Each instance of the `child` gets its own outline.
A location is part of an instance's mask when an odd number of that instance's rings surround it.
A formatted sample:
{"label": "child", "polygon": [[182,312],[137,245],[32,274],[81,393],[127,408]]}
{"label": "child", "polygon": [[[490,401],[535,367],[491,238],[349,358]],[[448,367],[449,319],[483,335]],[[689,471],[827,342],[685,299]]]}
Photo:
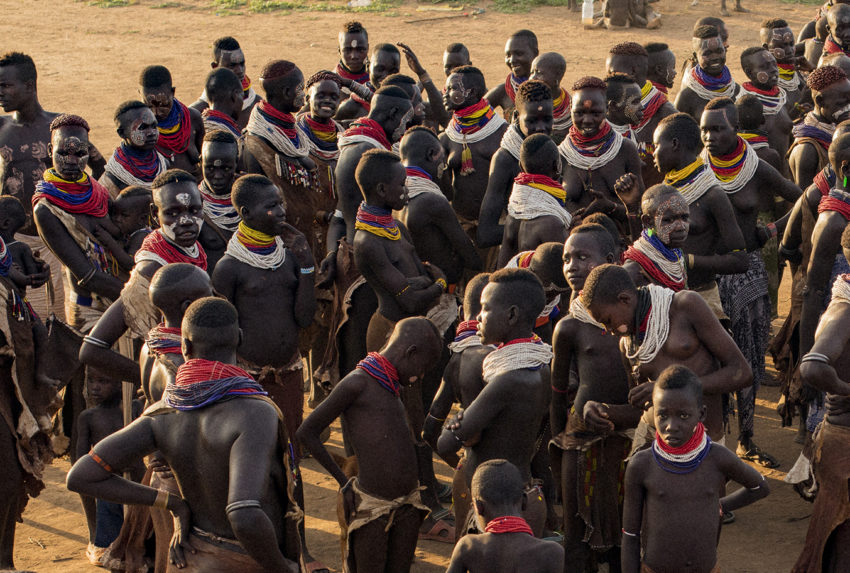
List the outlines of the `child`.
{"label": "child", "polygon": [[[78,438],[77,443],[77,459],[86,456],[95,444],[107,436],[123,428],[123,416],[121,404],[121,381],[106,376],[92,367],[87,369],[86,382],[89,403],[94,405],[80,413],[77,423]],[[122,505],[101,500],[96,500],[96,514],[92,515],[86,510],[89,533],[89,542],[86,555],[93,565],[99,565],[105,549],[117,538],[123,522],[123,510]],[[140,480],[145,470],[139,463],[131,470],[135,481]],[[141,414],[140,403],[133,402],[133,419]]]}
{"label": "child", "polygon": [[522,478],[517,467],[502,458],[481,463],[472,479],[472,492],[476,513],[484,528],[485,534],[465,536],[456,546],[447,573],[510,571],[533,571],[537,573],[560,573],[564,571],[564,551],[559,544],[534,538],[528,523],[520,516],[525,502]]}
{"label": "child", "polygon": [[17,276],[15,278],[16,286],[25,292],[26,286],[39,287],[49,280],[50,273],[49,268],[39,257],[37,253],[33,253],[29,246],[22,242],[15,240],[14,236],[26,223],[26,213],[23,206],[16,197],[5,195],[0,198],[0,234],[12,258],[14,267],[24,275],[24,284],[18,284]]}
{"label": "child", "polygon": [[109,249],[122,269],[129,272],[134,266],[134,255],[140,248],[146,236],[152,232],[150,218],[152,199],[152,195],[150,190],[140,186],[131,186],[122,190],[112,205],[111,219],[120,234],[117,238],[103,227],[98,227],[95,232],[97,239]]}
{"label": "child", "polygon": [[[652,398],[657,433],[651,448],[635,453],[626,469],[622,548],[622,570],[626,573],[651,573],[655,571],[688,571],[709,573],[719,571],[717,564],[717,545],[721,514],[747,505],[769,495],[769,484],[758,471],[742,462],[732,451],[713,444],[703,425],[706,413],[701,382],[698,376],[684,366],[674,365],[665,369],[655,382]],[[720,498],[719,494],[728,479],[745,486],[733,493]]]}

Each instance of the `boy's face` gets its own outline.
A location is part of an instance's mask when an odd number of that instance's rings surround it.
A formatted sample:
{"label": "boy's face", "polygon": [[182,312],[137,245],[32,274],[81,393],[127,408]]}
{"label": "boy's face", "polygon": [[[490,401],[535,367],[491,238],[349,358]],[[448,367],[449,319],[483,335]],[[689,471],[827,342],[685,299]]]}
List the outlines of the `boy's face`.
{"label": "boy's face", "polygon": [[364,33],[347,33],[341,32],[339,35],[339,51],[343,62],[347,68],[353,72],[359,72],[363,70],[365,66],[368,50],[368,41]]}
{"label": "boy's face", "polygon": [[517,107],[518,119],[518,123],[521,131],[525,137],[540,133],[540,134],[551,135],[554,120],[553,115],[553,101],[550,100],[531,102],[523,102]]}
{"label": "boy's face", "polygon": [[565,243],[563,257],[563,272],[573,292],[577,293],[583,289],[586,279],[591,270],[597,266],[611,262],[602,252],[597,242],[594,238],[594,233],[578,233],[569,237]]}
{"label": "boy's face", "polygon": [[744,71],[748,78],[755,84],[760,87],[771,89],[777,85],[779,77],[776,60],[770,52],[765,50],[750,55],[744,62]]}
{"label": "boy's face", "polygon": [[269,235],[277,236],[283,233],[285,229],[286,221],[281,192],[275,185],[268,185],[258,191],[251,205],[241,209],[241,213],[245,223],[249,228],[257,230]]}
{"label": "boy's face", "polygon": [[120,383],[98,373],[90,372],[87,377],[86,383],[89,399],[95,404],[100,404],[116,396],[120,391]]}
{"label": "boy's face", "polygon": [[197,186],[189,182],[168,184],[154,193],[156,204],[158,221],[163,235],[180,247],[187,248],[193,247],[198,237],[203,221],[203,212],[202,201]]}
{"label": "boy's face", "polygon": [[127,112],[120,117],[120,122],[119,133],[124,140],[129,146],[142,150],[149,151],[155,148],[159,137],[159,132],[157,128],[157,120],[152,110],[148,108],[136,108]]}
{"label": "boy's face", "polygon": [[531,65],[534,59],[537,55],[529,44],[528,40],[522,37],[512,37],[507,41],[505,49],[505,63],[510,69],[513,75],[517,78],[526,78],[530,75]]}
{"label": "boy's face", "polygon": [[498,344],[505,341],[509,327],[509,319],[512,313],[512,308],[501,291],[504,287],[496,283],[490,283],[483,289],[481,297],[481,311],[478,316],[479,326],[479,336],[483,344]]}
{"label": "boy's face", "polygon": [[705,406],[701,405],[690,389],[685,388],[672,390],[668,389],[661,389],[656,386],[653,392],[654,419],[656,428],[665,443],[672,447],[681,447],[692,437],[697,426],[705,418]]}
{"label": "boy's face", "polygon": [[238,152],[238,145],[221,142],[204,142],[201,155],[201,164],[204,181],[211,191],[217,195],[229,194],[235,177]]}
{"label": "boy's face", "polygon": [[138,230],[148,226],[149,206],[149,200],[143,197],[132,197],[117,201],[114,203],[114,212],[112,216],[112,220],[124,236],[126,236]]}
{"label": "boy's face", "polygon": [[168,118],[173,106],[174,94],[174,90],[171,86],[165,85],[160,87],[148,88],[142,88],[143,99],[153,112],[158,122],[161,122]]}
{"label": "boy's face", "polygon": [[672,193],[662,198],[657,206],[652,224],[661,242],[671,248],[681,248],[687,238],[689,229],[689,205],[679,193]]}
{"label": "boy's face", "polygon": [[639,124],[643,117],[643,109],[641,103],[641,88],[635,83],[630,83],[624,90],[618,101],[609,103],[609,119],[621,126],[627,124],[634,125]]}
{"label": "boy's face", "polygon": [[394,74],[399,73],[400,69],[400,56],[392,52],[381,50],[372,53],[370,65],[370,80],[374,87],[378,88],[383,80],[388,76]]}

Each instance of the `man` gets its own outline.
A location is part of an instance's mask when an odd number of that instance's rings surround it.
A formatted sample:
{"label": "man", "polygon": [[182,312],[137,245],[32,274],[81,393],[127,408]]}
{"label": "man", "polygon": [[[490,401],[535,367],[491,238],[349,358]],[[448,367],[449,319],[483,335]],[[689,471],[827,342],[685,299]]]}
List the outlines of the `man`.
{"label": "man", "polygon": [[[343,541],[344,571],[362,573],[376,571],[409,572],[414,558],[419,527],[428,510],[421,502],[417,479],[415,449],[400,396],[401,389],[421,378],[439,356],[441,344],[439,332],[427,319],[419,317],[401,320],[396,326],[387,344],[361,361],[355,369],[336,385],[331,393],[308,417],[298,430],[297,438],[339,484],[339,517]],[[349,479],[322,444],[320,435],[339,416],[349,434],[358,463],[358,475]]]}
{"label": "man", "polygon": [[657,42],[652,42],[643,45],[648,54],[647,73],[647,78],[657,90],[666,95],[668,94],[668,90],[673,87],[676,76],[677,75],[675,54],[670,49],[668,44]]}
{"label": "man", "polygon": [[815,175],[828,164],[828,151],[836,125],[846,119],[850,118],[850,81],[844,71],[834,66],[824,66],[812,72],[807,79],[807,84],[812,92],[813,109],[792,130],[793,140],[788,152],[788,162],[794,180],[802,190],[806,188],[812,183]]}
{"label": "man", "polygon": [[483,361],[484,388],[467,408],[447,422],[438,440],[438,450],[443,458],[466,446],[464,469],[468,486],[479,464],[492,459],[506,459],[519,468],[528,494],[528,504],[523,513],[535,536],[540,537],[545,519],[545,504],[540,486],[532,480],[531,460],[537,449],[535,444],[549,401],[549,364],[552,356],[551,347],[533,335],[532,329],[545,301],[542,283],[527,269],[503,269],[492,274],[482,294],[482,309],[479,319],[479,334],[483,344],[498,344],[499,348],[488,354]]}
{"label": "man", "polygon": [[776,59],[779,75],[778,85],[786,93],[786,110],[792,119],[798,118],[801,114],[797,107],[804,95],[805,86],[805,80],[799,70],[812,71],[805,57],[797,57],[795,48],[796,44],[793,33],[786,20],[774,18],[763,21],[760,28],[760,37],[762,44]]}
{"label": "man", "polygon": [[155,65],[146,67],[140,74],[140,93],[144,102],[150,107],[156,117],[159,134],[156,148],[169,162],[169,167],[182,169],[196,176],[200,174],[199,161],[204,132],[203,121],[199,112],[195,109],[187,107],[174,97],[175,91],[169,70],[163,66]]}
{"label": "man", "polygon": [[[364,85],[373,93],[380,88],[384,79],[390,75],[400,73],[400,52],[396,46],[386,43],[375,45],[369,64],[369,81]],[[340,105],[335,116],[336,120],[346,126],[356,119],[368,115],[371,107],[371,98],[364,97],[355,90],[351,90],[351,97]]]}
{"label": "man", "polygon": [[435,134],[426,128],[416,127],[408,130],[400,141],[400,156],[407,173],[406,185],[408,192],[408,203],[400,210],[399,219],[410,232],[412,242],[420,259],[433,263],[444,272],[451,292],[463,276],[465,270],[476,271],[481,270],[481,260],[471,240],[465,233],[437,182],[438,172],[445,159],[444,150]]}
{"label": "man", "polygon": [[[800,374],[806,383],[826,394],[827,415],[815,439],[814,451],[818,452],[814,466],[814,472],[819,488],[804,546],[792,571],[804,573],[829,570],[839,570],[848,559],[846,543],[840,543],[850,535],[846,499],[843,494],[847,487],[848,475],[846,460],[848,418],[846,411],[849,391],[847,382],[848,374],[848,314],[850,299],[850,285],[845,274],[835,280],[830,304],[820,319],[811,351],[802,358]],[[844,230],[840,240],[845,258],[850,254],[850,232]]]}
{"label": "man", "polygon": [[204,224],[201,228],[198,240],[207,255],[208,272],[212,273],[216,264],[223,255],[231,236],[236,230],[241,219],[231,200],[231,189],[237,173],[239,147],[237,139],[229,132],[220,130],[206,132],[201,150],[201,164],[203,179],[198,187],[203,202]]}
{"label": "man", "polygon": [[677,292],[687,288],[686,266],[682,247],[687,239],[689,226],[689,206],[682,196],[675,188],[660,184],[650,188],[644,193],[641,203],[642,210],[641,221],[643,229],[639,236],[624,254],[623,268],[627,270],[636,286],[644,286],[648,284],[656,284]]}
{"label": "man", "polygon": [[521,251],[534,251],[541,244],[551,242],[563,243],[566,238],[572,219],[565,207],[566,194],[560,184],[561,162],[557,146],[546,134],[534,134],[524,140],[520,152],[520,172],[514,181],[507,208],[507,216],[504,227],[504,233],[499,252],[499,268],[504,267],[511,258]]}
{"label": "man", "polygon": [[[357,20],[344,23],[338,34],[338,52],[340,58],[334,71],[341,77],[364,85],[370,80],[368,64],[369,43],[367,30]],[[350,92],[347,88],[342,90],[342,99],[349,98]]]}
{"label": "man", "polygon": [[[741,5],[741,0],[735,0],[735,6],[733,10],[736,12],[745,13],[749,13],[750,11]],[[720,12],[721,16],[727,17],[730,16],[727,6],[726,0],[720,0],[721,7]],[[693,0],[690,6],[696,6],[699,0]]]}
{"label": "man", "polygon": [[[64,283],[62,277],[62,265],[39,237],[32,216],[32,197],[36,184],[51,162],[47,147],[51,139],[49,124],[60,114],[45,111],[39,102],[37,90],[37,71],[31,56],[18,52],[8,52],[0,57],[0,106],[11,115],[0,118],[0,163],[2,174],[0,178],[0,194],[13,196],[19,199],[27,214],[27,221],[19,233],[18,238],[41,256],[43,261],[50,267],[51,286],[55,294],[54,303],[50,306],[47,288],[30,289],[28,298],[39,316],[46,317],[52,312],[60,318],[64,317]],[[105,162],[99,151],[90,143],[89,160],[94,177],[98,178],[103,172]]]}
{"label": "man", "polygon": [[[500,148],[493,156],[485,194],[481,204],[476,244],[480,248],[493,247],[500,243],[504,234],[504,227],[499,222],[507,206],[515,177],[520,173],[519,163],[521,146],[524,139],[538,133],[550,136],[553,123],[553,105],[552,94],[547,85],[539,80],[530,80],[517,88],[514,119],[503,135]],[[488,265],[488,269],[495,268]]]}
{"label": "man", "polygon": [[[690,115],[680,112],[662,120],[655,132],[655,164],[660,173],[665,175],[665,184],[675,188],[683,197],[688,205],[689,215],[688,233],[683,248],[686,255],[688,288],[700,294],[720,320],[725,319],[716,280],[718,275],[732,274],[745,272],[749,266],[744,237],[738,224],[729,197],[719,185],[713,172],[699,155],[702,145],[699,126]],[[635,200],[634,207],[635,212],[639,203]]]}
{"label": "man", "polygon": [[[775,150],[784,161],[787,152],[791,131],[793,124],[786,108],[787,98],[786,93],[778,86],[779,72],[775,57],[766,48],[760,46],[745,49],[741,55],[741,66],[749,81],[742,84],[737,98],[750,94],[755,96],[762,102],[769,147]],[[783,167],[779,172],[785,172]]]}
{"label": "man", "polygon": [[749,268],[747,272],[735,275],[724,275],[718,283],[724,311],[729,318],[733,338],[750,363],[753,379],[752,386],[738,393],[739,423],[738,453],[740,457],[756,460],[766,467],[775,467],[779,464],[752,442],[755,393],[764,374],[764,356],[768,342],[771,314],[766,268],[761,253],[761,248],[768,239],[783,231],[787,217],[761,228],[756,225],[761,198],[772,195],[794,203],[800,194],[799,188],[758,157],[749,145],[737,135],[738,121],[734,102],[728,98],[717,98],[705,105],[700,128],[704,146],[703,159],[715,173],[721,186],[729,196],[749,254]]}
{"label": "man", "polygon": [[549,87],[553,97],[553,119],[552,138],[557,145],[565,138],[572,123],[570,94],[560,84],[566,70],[566,61],[563,56],[555,52],[546,52],[536,57],[532,63],[530,79],[543,81]]}
{"label": "man", "polygon": [[[261,387],[234,363],[240,336],[236,309],[227,301],[206,297],[191,304],[183,319],[181,336],[186,361],[178,370],[174,385],[167,387],[162,401],[129,426],[101,441],[68,472],[67,488],[118,503],[152,506],[170,510],[180,525],[171,558],[180,569],[192,572],[258,571],[299,571],[300,548],[295,530],[301,512],[291,496],[290,468],[286,458],[286,435],[279,412],[265,396]],[[120,471],[142,457],[159,451],[182,486],[178,496],[128,481],[112,470]],[[186,487],[192,483],[204,483],[206,487]]]}
{"label": "man", "polygon": [[479,69],[471,66],[455,67],[447,78],[444,99],[445,108],[452,112],[452,117],[445,131],[438,136],[445,150],[447,169],[450,174],[452,206],[457,216],[470,238],[475,238],[481,205],[488,182],[492,157],[500,147],[502,138],[508,125],[485,98],[486,86],[483,74]]}
{"label": "man", "polygon": [[[239,113],[236,119],[240,131],[246,126],[253,107],[262,100],[252,87],[250,78],[246,75],[246,63],[244,54],[237,40],[229,35],[216,40],[213,44],[213,61],[209,64],[213,70],[220,69],[228,69],[236,75],[240,83],[241,101]],[[211,106],[209,91],[205,89],[197,101],[193,103],[190,107],[202,113],[206,109]]]}
{"label": "man", "polygon": [[[620,516],[619,490],[623,465],[631,447],[631,440],[625,432],[637,425],[641,411],[628,403],[629,379],[619,355],[618,341],[615,337],[602,335],[605,328],[592,317],[576,295],[570,304],[570,314],[558,322],[553,339],[551,425],[553,438],[549,446],[554,474],[560,478],[558,484],[564,505],[563,528],[565,535],[566,563],[573,570],[583,572],[589,569],[593,553],[606,555],[612,569],[619,562]],[[595,267],[615,261],[613,238],[602,225],[587,223],[575,228],[563,247],[563,271],[574,294],[581,292],[589,273]],[[578,388],[573,397],[571,379],[577,374]],[[587,485],[594,484],[592,494],[585,496]]]}
{"label": "man", "polygon": [[[663,118],[676,113],[676,109],[667,99],[666,95],[648,79],[649,69],[649,54],[643,46],[634,42],[621,42],[610,49],[606,61],[606,66],[608,74],[621,73],[631,76],[639,87],[642,112],[640,120],[633,125],[636,141],[644,166],[642,173],[644,183],[647,187],[659,182],[651,160],[653,153],[653,134],[658,124]],[[675,69],[668,82],[672,85],[672,80],[675,76]]]}
{"label": "man", "polygon": [[130,100],[119,105],[114,115],[114,121],[118,134],[122,141],[114,151],[107,164],[104,173],[98,181],[109,189],[111,197],[116,197],[120,191],[131,185],[137,185],[151,189],[153,180],[168,169],[168,161],[156,148],[159,136],[156,117],[149,107],[141,101]]}
{"label": "man", "polygon": [[204,93],[208,102],[201,113],[206,133],[217,130],[226,130],[239,140],[241,137],[242,126],[238,123],[241,114],[243,99],[243,92],[238,76],[226,68],[217,68],[209,73],[206,80]]}
{"label": "man", "polygon": [[468,49],[464,44],[455,42],[448,45],[443,54],[443,66],[444,72],[447,78],[453,73],[456,68],[472,65]]}
{"label": "man", "polygon": [[827,28],[829,33],[824,44],[824,54],[837,53],[841,53],[850,54],[850,6],[843,4],[837,4],[826,11]]}
{"label": "man", "polygon": [[502,107],[504,119],[509,119],[514,108],[514,103],[517,91],[521,84],[528,80],[531,72],[531,64],[539,53],[537,37],[531,30],[523,29],[512,34],[505,45],[505,62],[510,71],[504,83],[493,88],[483,97],[495,107]]}
{"label": "man", "polygon": [[[593,77],[583,77],[572,86],[573,102],[572,106],[573,124],[567,137],[559,146],[565,165],[563,177],[564,187],[567,192],[568,210],[574,214],[580,207],[582,217],[601,211],[616,221],[623,235],[628,235],[628,216],[625,208],[615,195],[614,186],[618,178],[627,173],[639,174],[642,170],[637,145],[616,132],[606,120],[607,100],[606,96],[607,86],[601,79]],[[644,188],[642,178],[637,176],[636,183],[641,194]]]}
{"label": "man", "polygon": [[649,441],[652,424],[651,396],[655,378],[670,364],[681,364],[694,370],[703,382],[706,406],[706,431],[722,444],[724,436],[723,394],[742,388],[751,380],[751,371],[741,352],[699,295],[686,290],[677,293],[659,286],[635,287],[626,269],[613,265],[602,265],[593,269],[586,280],[580,299],[594,320],[604,325],[606,330],[620,337],[620,352],[631,373],[633,386],[629,393],[629,404],[648,411],[641,421],[647,428],[638,427],[633,450],[638,449]]}
{"label": "man", "polygon": [[693,60],[695,64],[684,74],[680,91],[675,102],[675,107],[681,112],[687,113],[699,122],[703,109],[709,101],[717,97],[725,97],[734,98],[740,88],[732,78],[726,63],[727,48],[718,28],[714,26],[704,25],[694,29],[692,41],[694,53]]}

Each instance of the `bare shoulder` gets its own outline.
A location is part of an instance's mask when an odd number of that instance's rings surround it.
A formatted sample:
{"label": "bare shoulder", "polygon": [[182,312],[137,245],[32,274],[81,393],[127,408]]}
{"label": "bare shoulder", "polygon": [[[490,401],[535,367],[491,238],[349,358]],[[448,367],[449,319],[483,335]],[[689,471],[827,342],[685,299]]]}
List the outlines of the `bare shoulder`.
{"label": "bare shoulder", "polygon": [[634,453],[629,460],[627,467],[627,472],[633,482],[640,482],[646,474],[650,463],[652,463],[652,455],[651,448],[647,448]]}
{"label": "bare shoulder", "polygon": [[703,298],[699,294],[694,291],[688,290],[683,290],[674,294],[673,299],[673,304],[677,310],[682,310],[687,312],[691,312],[705,308],[708,308],[707,304]]}

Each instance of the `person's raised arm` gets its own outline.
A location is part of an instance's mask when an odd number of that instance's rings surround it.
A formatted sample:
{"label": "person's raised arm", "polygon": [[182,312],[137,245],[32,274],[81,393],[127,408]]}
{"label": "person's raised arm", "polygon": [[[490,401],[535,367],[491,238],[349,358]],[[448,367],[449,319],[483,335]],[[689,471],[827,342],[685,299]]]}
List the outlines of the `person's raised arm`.
{"label": "person's raised arm", "polygon": [[135,361],[110,349],[127,330],[124,315],[125,306],[123,300],[119,297],[103,314],[80,346],[79,358],[82,363],[95,367],[106,374],[124,381],[132,382],[137,388],[141,382],[139,366]]}
{"label": "person's raised arm", "polygon": [[250,416],[250,431],[243,431],[233,442],[230,451],[228,495],[226,511],[233,533],[249,555],[268,571],[300,571],[297,564],[285,558],[280,549],[274,526],[259,502],[264,496],[269,476],[272,470],[272,460],[279,457],[278,450],[287,444],[279,444],[278,419],[277,412],[269,404],[252,400]]}
{"label": "person's raised arm", "polygon": [[513,184],[513,179],[518,171],[515,161],[508,151],[500,149],[493,155],[486,191],[480,209],[477,233],[477,247],[482,248],[491,247],[499,244],[503,237],[503,226],[499,224],[499,220],[507,204]]}
{"label": "person's raised arm", "polygon": [[39,234],[53,253],[70,272],[73,278],[80,287],[111,300],[115,300],[119,297],[123,284],[121,280],[100,270],[93,262],[89,260],[57,217],[47,209],[38,209],[33,212]]}
{"label": "person's raised arm", "polygon": [[826,212],[819,216],[812,233],[812,248],[803,291],[803,299],[799,331],[800,338],[799,345],[799,356],[805,355],[813,344],[816,327],[821,314],[826,294],[830,286],[829,282],[835,257],[840,252],[840,240],[844,227],[844,218],[839,214]]}
{"label": "person's raised arm", "polygon": [[418,58],[410,47],[404,43],[398,42],[396,45],[400,48],[406,59],[408,66],[417,76],[422,87],[428,96],[428,102],[431,109],[431,114],[440,127],[445,127],[448,123],[450,116],[443,104],[442,94],[436,86],[428,73],[421,64]]}
{"label": "person's raised arm", "polygon": [[643,510],[645,498],[645,489],[643,483],[643,477],[646,470],[643,458],[639,453],[633,457],[627,466],[624,481],[624,493],[621,548],[621,564],[623,573],[639,573],[641,565],[641,543],[640,539],[643,517]]}

